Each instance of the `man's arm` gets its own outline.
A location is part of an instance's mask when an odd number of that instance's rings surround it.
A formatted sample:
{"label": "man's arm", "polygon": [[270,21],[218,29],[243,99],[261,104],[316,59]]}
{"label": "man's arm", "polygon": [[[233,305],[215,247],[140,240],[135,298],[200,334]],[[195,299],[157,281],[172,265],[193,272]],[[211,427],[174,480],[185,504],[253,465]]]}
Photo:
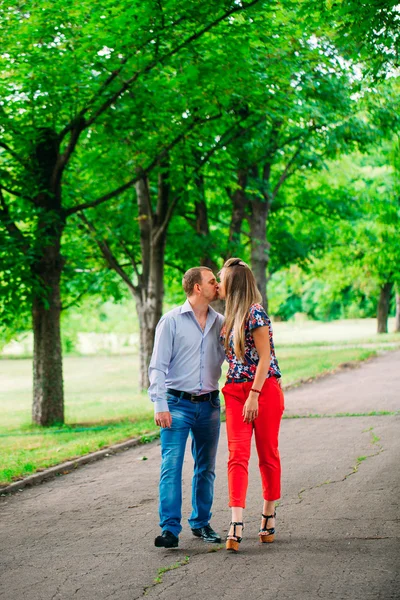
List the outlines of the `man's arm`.
{"label": "man's arm", "polygon": [[150,386],[148,390],[149,395],[154,404],[155,418],[155,422],[158,426],[165,427],[170,427],[172,420],[168,405],[166,398],[166,393],[165,380],[171,360],[173,344],[173,340],[175,332],[174,321],[170,318],[163,318],[157,326],[156,331],[153,352],[149,368],[149,374]]}

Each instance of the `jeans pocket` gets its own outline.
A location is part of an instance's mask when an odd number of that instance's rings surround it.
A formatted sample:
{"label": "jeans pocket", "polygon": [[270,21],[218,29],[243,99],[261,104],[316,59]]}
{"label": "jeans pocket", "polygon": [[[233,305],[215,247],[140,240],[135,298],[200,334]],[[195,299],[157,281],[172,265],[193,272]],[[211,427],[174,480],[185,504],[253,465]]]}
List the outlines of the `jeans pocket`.
{"label": "jeans pocket", "polygon": [[218,395],[215,399],[210,399],[210,403],[213,408],[220,408],[220,399]]}
{"label": "jeans pocket", "polygon": [[179,404],[180,400],[180,398],[172,395],[167,395],[167,399],[166,397],[169,406],[176,406]]}

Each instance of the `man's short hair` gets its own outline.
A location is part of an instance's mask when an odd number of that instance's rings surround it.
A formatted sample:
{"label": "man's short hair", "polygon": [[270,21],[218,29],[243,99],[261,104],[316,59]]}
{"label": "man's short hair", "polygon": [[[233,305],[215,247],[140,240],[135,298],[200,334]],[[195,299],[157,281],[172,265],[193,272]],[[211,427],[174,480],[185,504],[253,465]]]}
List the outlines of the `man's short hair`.
{"label": "man's short hair", "polygon": [[183,287],[187,297],[192,296],[195,284],[202,284],[202,271],[208,271],[212,272],[212,269],[207,267],[201,266],[199,267],[190,268],[184,275],[182,282]]}

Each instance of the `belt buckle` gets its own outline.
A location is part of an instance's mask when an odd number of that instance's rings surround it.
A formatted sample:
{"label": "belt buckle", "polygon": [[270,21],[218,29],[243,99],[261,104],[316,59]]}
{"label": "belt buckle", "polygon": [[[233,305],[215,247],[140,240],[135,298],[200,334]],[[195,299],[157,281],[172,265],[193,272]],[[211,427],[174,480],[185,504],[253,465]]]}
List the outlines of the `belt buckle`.
{"label": "belt buckle", "polygon": [[203,397],[208,396],[208,399],[206,400],[210,400],[211,398],[211,392],[208,393],[197,395],[192,394],[191,397],[191,402],[196,403],[200,403],[203,401],[207,401],[204,399],[200,400],[200,397],[205,398]]}

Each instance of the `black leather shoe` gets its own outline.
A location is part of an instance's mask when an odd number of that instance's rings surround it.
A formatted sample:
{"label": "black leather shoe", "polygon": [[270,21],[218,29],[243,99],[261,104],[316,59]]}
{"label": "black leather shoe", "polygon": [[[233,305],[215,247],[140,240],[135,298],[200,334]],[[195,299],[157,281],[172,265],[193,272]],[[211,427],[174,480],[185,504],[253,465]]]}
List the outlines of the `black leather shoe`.
{"label": "black leather shoe", "polygon": [[157,536],[154,543],[156,547],[173,548],[174,548],[178,547],[179,539],[179,538],[166,529],[165,531],[163,531],[161,535]]}
{"label": "black leather shoe", "polygon": [[194,536],[202,538],[205,542],[210,543],[221,543],[221,539],[220,535],[215,532],[209,524],[205,526],[197,529],[191,529]]}

